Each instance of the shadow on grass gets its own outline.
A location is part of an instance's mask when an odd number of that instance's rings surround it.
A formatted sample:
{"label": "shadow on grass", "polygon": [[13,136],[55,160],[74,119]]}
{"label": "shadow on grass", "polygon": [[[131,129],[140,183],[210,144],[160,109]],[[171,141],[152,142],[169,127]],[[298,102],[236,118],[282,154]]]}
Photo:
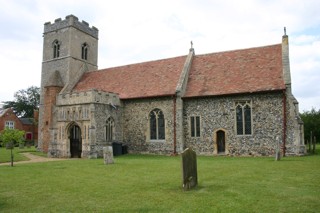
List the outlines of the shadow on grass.
{"label": "shadow on grass", "polygon": [[3,201],[4,199],[0,197],[0,212],[2,212],[2,210],[7,209],[9,205],[5,202]]}

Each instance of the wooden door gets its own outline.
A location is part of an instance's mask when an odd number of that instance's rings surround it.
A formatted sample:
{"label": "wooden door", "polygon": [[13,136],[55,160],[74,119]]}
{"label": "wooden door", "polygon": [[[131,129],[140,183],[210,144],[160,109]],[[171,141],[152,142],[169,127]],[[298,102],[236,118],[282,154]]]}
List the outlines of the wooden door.
{"label": "wooden door", "polygon": [[221,130],[220,129],[217,133],[217,141],[218,149],[218,153],[224,153],[225,151],[225,132]]}
{"label": "wooden door", "polygon": [[70,149],[71,157],[74,158],[81,158],[82,149],[81,136],[81,130],[79,126],[75,125],[70,128]]}

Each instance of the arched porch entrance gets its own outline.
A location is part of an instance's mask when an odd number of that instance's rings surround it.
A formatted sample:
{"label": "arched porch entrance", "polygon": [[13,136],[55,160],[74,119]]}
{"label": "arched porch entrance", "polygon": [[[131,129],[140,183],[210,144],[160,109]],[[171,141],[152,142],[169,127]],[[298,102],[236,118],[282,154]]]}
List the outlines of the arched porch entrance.
{"label": "arched porch entrance", "polygon": [[82,150],[81,130],[78,125],[72,125],[69,130],[70,140],[70,148],[71,158],[81,158]]}

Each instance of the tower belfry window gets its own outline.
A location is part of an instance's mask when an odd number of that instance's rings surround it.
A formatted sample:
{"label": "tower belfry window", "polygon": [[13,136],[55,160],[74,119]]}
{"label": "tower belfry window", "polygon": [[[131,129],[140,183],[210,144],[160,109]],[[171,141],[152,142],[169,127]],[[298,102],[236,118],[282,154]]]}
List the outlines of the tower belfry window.
{"label": "tower belfry window", "polygon": [[53,44],[53,58],[58,58],[60,55],[60,44],[58,40],[55,40]]}
{"label": "tower belfry window", "polygon": [[82,44],[82,46],[81,51],[82,49],[81,53],[81,57],[82,59],[87,60],[88,58],[88,47],[87,43],[86,43]]}

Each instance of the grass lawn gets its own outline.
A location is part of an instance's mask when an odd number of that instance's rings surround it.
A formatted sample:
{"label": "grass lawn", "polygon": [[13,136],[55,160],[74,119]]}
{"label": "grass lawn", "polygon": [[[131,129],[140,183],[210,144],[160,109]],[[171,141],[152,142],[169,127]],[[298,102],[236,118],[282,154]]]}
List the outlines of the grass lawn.
{"label": "grass lawn", "polygon": [[[19,153],[28,152],[37,155],[44,156],[42,157],[47,157],[47,154],[40,152],[36,151],[35,147],[29,147],[31,148],[24,147],[26,148],[21,149],[18,147],[14,147],[13,151],[14,161],[15,162],[20,161],[24,161],[29,159]],[[3,147],[0,147],[0,163],[9,162],[11,162],[11,151]]]}
{"label": "grass lawn", "polygon": [[303,157],[287,157],[275,162],[274,158],[220,157],[198,157],[198,175],[199,185],[195,190],[187,191],[182,191],[181,174],[181,156],[176,157],[141,155],[124,155],[115,158],[115,164],[105,166],[102,159],[73,159],[65,161],[25,164],[18,164],[13,167],[7,166],[0,166],[0,212],[291,212],[320,212],[320,155],[315,155]]}

